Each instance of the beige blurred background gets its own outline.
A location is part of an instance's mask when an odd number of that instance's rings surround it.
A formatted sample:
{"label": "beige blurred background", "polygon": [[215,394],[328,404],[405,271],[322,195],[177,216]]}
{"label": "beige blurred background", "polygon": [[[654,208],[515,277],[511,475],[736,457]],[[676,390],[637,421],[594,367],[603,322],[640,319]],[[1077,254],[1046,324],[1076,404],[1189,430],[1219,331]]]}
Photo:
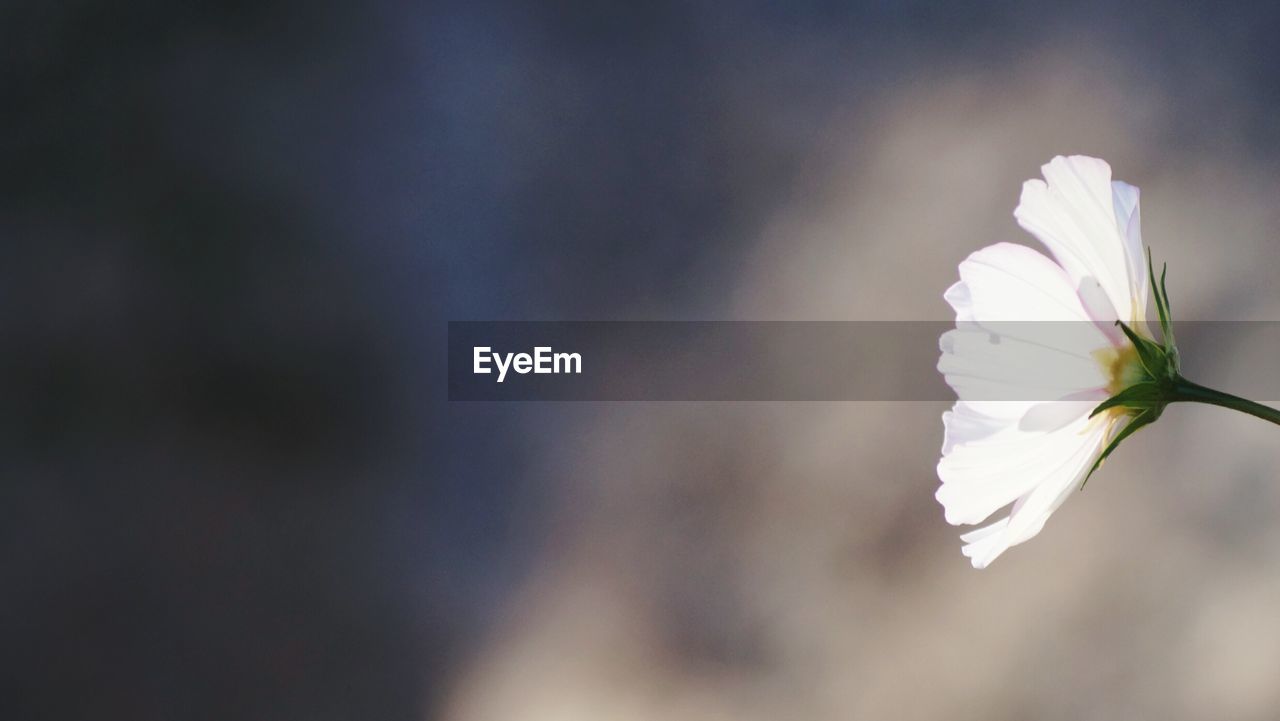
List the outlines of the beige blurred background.
{"label": "beige blurred background", "polygon": [[[1280,321],[1280,5],[1140,2],[799,0],[431,0],[201,2],[0,2],[0,380],[0,666],[7,718],[532,721],[1179,719],[1280,719],[1280,435],[1257,420],[1215,409],[1178,407],[1130,441],[1037,537],[982,572],[971,569],[933,496],[945,403],[489,403],[448,401],[448,320],[947,320],[943,296],[964,256],[994,241],[1033,242],[1011,220],[1021,184],[1058,152],[1100,155],[1143,191],[1143,229],[1158,261],[1168,260],[1175,315],[1180,319]],[[1188,377],[1227,390],[1277,383],[1268,345],[1248,337],[1182,348]]]}
{"label": "beige blurred background", "polygon": [[[546,540],[475,645],[460,656],[442,695],[441,716],[452,721],[558,721],[846,719],[1270,719],[1280,715],[1280,455],[1275,429],[1251,418],[1207,407],[1177,407],[1122,447],[1084,492],[1072,498],[1035,538],[982,571],[971,569],[933,496],[945,403],[590,403],[536,406],[516,431],[531,449],[527,466],[510,471],[550,479]],[[794,181],[739,218],[732,242],[746,248],[708,287],[726,289],[697,307],[654,302],[636,313],[647,318],[846,320],[947,318],[942,296],[963,256],[994,241],[1034,242],[1011,219],[1021,184],[1055,153],[1085,153],[1109,159],[1117,178],[1141,186],[1144,239],[1169,266],[1169,285],[1177,319],[1280,319],[1276,253],[1280,227],[1280,170],[1253,157],[1230,118],[1249,112],[1232,89],[1206,83],[1196,145],[1180,146],[1187,99],[1165,97],[1171,82],[1093,44],[1074,41],[1045,43],[997,69],[940,63],[850,102],[848,114],[831,114]],[[1188,376],[1227,389],[1262,361],[1243,338],[1238,348],[1182,348]],[[727,88],[720,132],[750,134],[758,95]]]}

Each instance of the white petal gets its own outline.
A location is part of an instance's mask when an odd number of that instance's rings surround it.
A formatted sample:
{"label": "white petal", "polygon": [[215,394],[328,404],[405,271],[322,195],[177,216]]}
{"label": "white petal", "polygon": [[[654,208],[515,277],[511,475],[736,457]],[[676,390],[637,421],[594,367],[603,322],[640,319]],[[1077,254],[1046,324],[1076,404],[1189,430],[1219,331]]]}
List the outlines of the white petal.
{"label": "white petal", "polygon": [[1113,181],[1112,185],[1117,224],[1122,234],[1131,291],[1136,302],[1137,314],[1131,321],[1144,321],[1149,292],[1149,278],[1146,271],[1147,263],[1142,242],[1140,216],[1140,191],[1138,187],[1119,181]]}
{"label": "white petal", "polygon": [[937,367],[961,400],[991,400],[1041,402],[1061,399],[1106,386],[1108,379],[1103,367],[1090,353],[1107,343],[1087,323],[1038,325],[1026,331],[1038,331],[1042,342],[1034,342],[1015,337],[988,332],[960,329],[949,331],[940,338],[941,355]]}
{"label": "white petal", "polygon": [[1003,408],[997,415],[1024,412],[1036,403],[1073,397],[1106,386],[1108,379],[1092,353],[1111,344],[1111,338],[1094,324],[1062,268],[1040,253],[1024,246],[1000,243],[975,252],[959,265],[962,280],[950,288],[944,296],[957,312],[957,329],[944,334],[940,340],[941,356],[937,367],[962,401],[975,403],[1016,401],[1023,403],[1021,409]]}
{"label": "white petal", "polygon": [[[1118,425],[1104,419],[1085,420],[1085,426],[1077,433],[1075,449],[1063,459],[1055,459],[1053,467],[1031,491],[1018,499],[1008,517],[988,527],[992,531],[978,538],[964,551],[976,568],[984,568],[1009,548],[1031,539],[1041,531],[1048,518],[1076,491]],[[965,541],[973,534],[966,534]]]}
{"label": "white petal", "polygon": [[962,535],[961,540],[966,544],[961,549],[963,554],[970,559],[974,568],[981,569],[986,567],[989,563],[989,559],[993,559],[1009,546],[1003,544],[1003,534],[1009,523],[1010,518],[1006,517],[986,526]]}
{"label": "white petal", "polygon": [[1020,225],[1041,240],[1065,270],[1074,289],[1091,277],[1102,286],[1115,311],[1115,317],[1129,321],[1142,317],[1143,309],[1138,301],[1145,302],[1144,267],[1141,263],[1140,227],[1132,223],[1138,213],[1137,196],[1129,185],[1113,186],[1110,166],[1103,160],[1082,156],[1058,157],[1041,167],[1045,180],[1029,180],[1024,184],[1020,202],[1014,214]]}
{"label": "white petal", "polygon": [[960,400],[953,408],[943,414],[944,429],[943,456],[948,455],[956,445],[977,442],[990,437],[1016,424],[1016,416],[1011,418],[983,413],[971,404]]}
{"label": "white petal", "polygon": [[990,435],[981,440],[957,445],[938,464],[937,471],[942,483],[935,496],[944,507],[946,519],[951,524],[978,524],[1001,508],[1021,498],[1036,494],[1043,485],[1053,483],[1063,467],[1068,466],[1086,444],[1096,444],[1096,440],[1083,432],[1092,422],[1087,418],[1091,404],[1070,404],[1078,414],[1077,419],[1051,432],[1028,432],[1013,427]]}
{"label": "white petal", "polygon": [[944,298],[952,307],[955,311],[957,316],[957,322],[972,322],[976,320],[974,314],[971,294],[966,284],[961,280],[952,285],[944,294]]}
{"label": "white petal", "polygon": [[1063,269],[1041,253],[1025,246],[1008,243],[998,243],[974,252],[959,265],[960,282],[943,295],[957,312],[957,322],[1091,321],[1076,292],[1076,285]]}
{"label": "white petal", "polygon": [[1018,429],[1025,431],[1033,431],[1048,432],[1056,430],[1074,421],[1082,414],[1089,413],[1111,395],[1104,387],[1070,396],[1069,400],[1039,403],[1031,407],[1019,420]]}

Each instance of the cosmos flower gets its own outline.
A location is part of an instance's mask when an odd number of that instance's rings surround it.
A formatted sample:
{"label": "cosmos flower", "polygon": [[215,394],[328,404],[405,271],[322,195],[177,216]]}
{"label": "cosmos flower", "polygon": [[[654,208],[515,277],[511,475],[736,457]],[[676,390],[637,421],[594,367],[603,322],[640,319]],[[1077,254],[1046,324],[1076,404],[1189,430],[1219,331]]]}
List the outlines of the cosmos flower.
{"label": "cosmos flower", "polygon": [[977,251],[959,265],[960,279],[943,296],[955,311],[957,328],[942,335],[939,368],[960,399],[944,417],[945,438],[938,470],[942,484],[936,494],[951,524],[978,524],[1011,503],[1009,515],[963,536],[963,552],[981,569],[1009,548],[1037,535],[1050,515],[1079,487],[1107,448],[1134,418],[1120,407],[1091,416],[1093,409],[1140,378],[1133,344],[1116,324],[1117,319],[1147,336],[1144,315],[1151,284],[1143,261],[1138,188],[1112,179],[1110,166],[1102,160],[1080,156],[1056,157],[1042,168],[1045,180],[1027,180],[1014,215],[1020,225],[1041,240],[1054,259],[1028,247],[1003,242]]}
{"label": "cosmos flower", "polygon": [[[1280,411],[1187,381],[1180,373],[1163,271],[1158,284],[1141,239],[1138,188],[1112,179],[1111,167],[1103,160],[1082,156],[1058,157],[1042,167],[1044,179],[1026,180],[1014,217],[1047,248],[1053,259],[1026,246],[1001,242],[973,253],[959,265],[960,280],[943,295],[956,312],[956,328],[942,335],[938,368],[960,399],[943,417],[945,429],[937,495],[950,524],[979,524],[1009,505],[1009,514],[962,536],[963,552],[976,568],[984,568],[1006,550],[1037,535],[1047,520],[1091,475],[1126,436],[1158,419],[1169,402],[1188,401],[1224,406],[1280,424]],[[1155,341],[1145,318],[1148,297],[1154,297],[1162,338]]]}

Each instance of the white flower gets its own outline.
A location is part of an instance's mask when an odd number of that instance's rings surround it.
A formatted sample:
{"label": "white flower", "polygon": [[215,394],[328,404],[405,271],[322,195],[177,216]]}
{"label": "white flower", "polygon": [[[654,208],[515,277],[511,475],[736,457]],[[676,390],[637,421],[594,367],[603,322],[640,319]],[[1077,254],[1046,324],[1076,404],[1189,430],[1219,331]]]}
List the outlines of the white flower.
{"label": "white flower", "polygon": [[1036,536],[1050,515],[1081,485],[1106,448],[1133,417],[1125,408],[1114,408],[1090,417],[1097,405],[1131,384],[1137,364],[1135,347],[1114,323],[1119,320],[1149,338],[1144,316],[1150,287],[1140,234],[1138,187],[1112,180],[1110,165],[1096,157],[1056,157],[1042,168],[1044,180],[1027,180],[1014,215],[1019,224],[1043,242],[1055,260],[1024,246],[1001,242],[973,253],[958,266],[961,280],[946,291],[945,298],[955,310],[957,328],[942,335],[939,369],[960,400],[944,415],[945,437],[937,473],[942,483],[936,494],[950,524],[978,524],[1012,503],[1009,515],[962,536],[964,553],[976,568],[984,568],[1008,548]]}

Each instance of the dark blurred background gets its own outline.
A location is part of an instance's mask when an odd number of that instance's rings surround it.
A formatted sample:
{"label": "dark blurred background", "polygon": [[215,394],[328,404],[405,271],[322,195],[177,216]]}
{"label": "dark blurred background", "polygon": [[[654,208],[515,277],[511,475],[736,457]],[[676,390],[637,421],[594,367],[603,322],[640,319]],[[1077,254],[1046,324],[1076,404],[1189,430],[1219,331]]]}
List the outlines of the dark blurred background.
{"label": "dark blurred background", "polygon": [[[9,718],[482,719],[1179,717],[1212,708],[1219,718],[1269,718],[1274,696],[1277,588],[1256,589],[1224,607],[1184,599],[1222,579],[1168,566],[1152,578],[1108,552],[1108,514],[1148,513],[1157,482],[1139,473],[1163,445],[1135,442],[1111,468],[1132,471],[1127,497],[1090,485],[1088,509],[986,574],[971,575],[931,496],[942,407],[467,404],[444,401],[446,319],[946,319],[941,295],[964,254],[996,240],[1025,240],[1009,219],[1020,183],[1057,152],[1100,153],[1144,191],[1144,230],[1170,264],[1175,305],[1203,319],[1276,319],[1276,140],[1280,140],[1279,13],[1272,5],[1061,3],[374,3],[6,3],[0,13],[0,315],[4,396],[0,408],[3,672]],[[1262,580],[1277,567],[1273,439],[1242,424],[1235,472],[1204,459],[1238,495],[1206,496],[1195,477],[1173,484],[1188,500],[1148,524],[1187,539],[1195,570],[1218,558],[1255,560],[1238,575]],[[1056,600],[1055,626],[1026,633],[991,630]],[[1164,430],[1168,447],[1224,419],[1190,413]],[[1215,681],[1193,664],[1208,658],[1249,664]],[[954,603],[947,625],[972,635],[933,633],[921,620]],[[1065,624],[1084,625],[1079,648],[1057,645]],[[909,691],[916,681],[935,691],[940,708]],[[1115,635],[1108,613],[1141,636]]]}

